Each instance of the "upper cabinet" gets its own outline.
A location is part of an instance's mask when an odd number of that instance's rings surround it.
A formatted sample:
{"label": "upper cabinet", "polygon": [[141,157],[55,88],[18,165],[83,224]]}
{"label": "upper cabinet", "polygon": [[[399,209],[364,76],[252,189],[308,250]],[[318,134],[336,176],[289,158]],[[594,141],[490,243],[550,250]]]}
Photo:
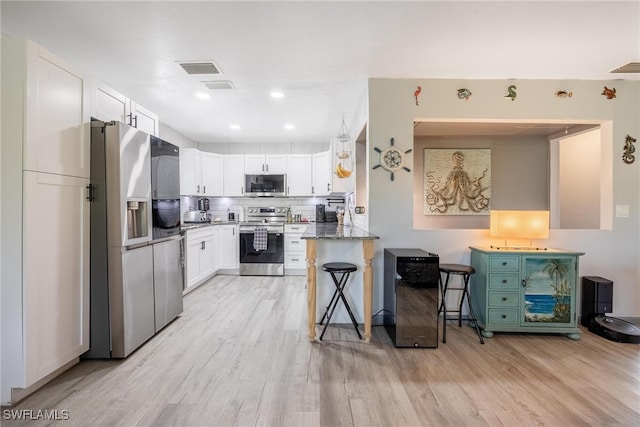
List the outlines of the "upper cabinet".
{"label": "upper cabinet", "polygon": [[223,156],[219,154],[204,152],[191,148],[182,148],[180,151],[180,193],[183,195],[208,196],[223,196]]}
{"label": "upper cabinet", "polygon": [[287,193],[290,196],[313,196],[313,190],[312,161],[312,154],[289,154],[287,157],[287,184],[288,188]]}
{"label": "upper cabinet", "polygon": [[223,156],[220,154],[205,152],[200,152],[201,165],[202,193],[205,196],[223,196]]}
{"label": "upper cabinet", "polygon": [[313,163],[313,195],[318,196],[329,195],[331,192],[332,177],[330,152],[327,152],[314,153],[312,157]]}
{"label": "upper cabinet", "polygon": [[248,154],[244,156],[245,158],[245,174],[283,174],[287,172],[287,155],[283,154],[266,154],[268,155],[260,154]]}
{"label": "upper cabinet", "polygon": [[7,132],[3,130],[3,144],[24,148],[23,166],[25,170],[88,178],[90,174],[89,169],[90,154],[89,121],[89,92],[85,76],[71,65],[30,41],[2,38],[3,61],[11,61],[3,66],[2,78],[3,82],[2,96],[3,104],[10,101],[10,105],[3,105],[3,110],[9,108],[14,111],[4,113],[3,127],[8,122],[23,124],[17,132]]}
{"label": "upper cabinet", "polygon": [[151,135],[158,136],[159,130],[159,120],[157,115],[101,82],[95,82],[93,93],[94,99],[92,103],[92,108],[91,115],[98,120],[107,121],[119,121],[143,131]]}
{"label": "upper cabinet", "polygon": [[223,155],[223,195],[227,197],[244,196],[245,174],[245,156],[242,154]]}

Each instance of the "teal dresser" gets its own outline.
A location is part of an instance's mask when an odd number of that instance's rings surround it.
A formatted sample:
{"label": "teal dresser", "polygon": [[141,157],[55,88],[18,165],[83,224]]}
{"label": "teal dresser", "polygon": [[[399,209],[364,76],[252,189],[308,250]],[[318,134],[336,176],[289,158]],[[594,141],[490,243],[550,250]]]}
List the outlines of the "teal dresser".
{"label": "teal dresser", "polygon": [[489,339],[496,332],[545,333],[562,333],[573,339],[579,339],[581,332],[578,326],[576,309],[579,303],[578,270],[580,252],[555,249],[538,250],[500,249],[485,247],[471,247],[471,264],[476,270],[470,281],[470,300],[483,335]]}

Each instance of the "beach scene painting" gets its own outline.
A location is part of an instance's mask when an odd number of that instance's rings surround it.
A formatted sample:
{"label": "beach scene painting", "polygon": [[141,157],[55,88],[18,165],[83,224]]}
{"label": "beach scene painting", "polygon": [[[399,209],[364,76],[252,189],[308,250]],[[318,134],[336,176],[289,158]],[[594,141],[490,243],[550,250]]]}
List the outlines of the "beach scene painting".
{"label": "beach scene painting", "polygon": [[525,322],[543,323],[571,323],[572,306],[571,308],[573,290],[571,285],[572,281],[573,267],[571,260],[562,258],[525,258],[525,277],[524,282],[525,288],[524,301],[525,307],[524,318]]}

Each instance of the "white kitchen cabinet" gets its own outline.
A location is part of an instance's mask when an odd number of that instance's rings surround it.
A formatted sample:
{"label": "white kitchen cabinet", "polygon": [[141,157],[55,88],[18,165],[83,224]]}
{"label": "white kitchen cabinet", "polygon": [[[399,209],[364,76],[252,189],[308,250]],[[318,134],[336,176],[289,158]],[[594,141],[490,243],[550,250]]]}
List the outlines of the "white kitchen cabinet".
{"label": "white kitchen cabinet", "polygon": [[2,166],[1,172],[3,210],[2,215],[2,307],[0,314],[3,331],[0,359],[2,381],[0,385],[1,404],[10,404],[17,394],[11,390],[28,389],[45,378],[60,372],[74,362],[89,347],[89,203],[86,199],[90,173],[89,100],[91,91],[82,74],[69,64],[29,41],[1,37],[1,112]]}
{"label": "white kitchen cabinet", "polygon": [[331,192],[331,186],[332,180],[330,151],[313,154],[312,158],[313,160],[313,196],[320,196],[329,195]]}
{"label": "white kitchen cabinet", "polygon": [[208,196],[222,196],[223,178],[223,174],[222,155],[213,153],[203,152],[199,150],[191,148],[182,148],[180,151],[180,193],[183,195]]}
{"label": "white kitchen cabinet", "polygon": [[219,269],[229,270],[238,269],[239,267],[239,240],[238,225],[234,224],[224,224],[218,226],[220,231],[218,243],[218,252],[220,255],[220,260]]}
{"label": "white kitchen cabinet", "polygon": [[104,121],[119,121],[134,127],[151,135],[158,136],[159,130],[159,121],[158,116],[105,84],[101,82],[95,82],[94,84],[91,114],[94,118]]}
{"label": "white kitchen cabinet", "polygon": [[220,154],[205,152],[200,152],[202,193],[205,196],[223,196],[223,156]]}
{"label": "white kitchen cabinet", "polygon": [[216,269],[215,258],[214,226],[209,226],[186,231],[185,255],[186,269],[186,284],[185,291],[189,291],[200,285],[214,274]]}
{"label": "white kitchen cabinet", "polygon": [[[24,297],[24,345],[26,361],[26,386],[33,384],[89,349],[89,318],[85,315],[89,308],[89,202],[86,198],[89,179],[28,171],[24,171],[24,213],[27,226],[23,229],[24,277],[23,287]],[[42,206],[46,206],[46,222],[42,217]]]}
{"label": "white kitchen cabinet", "polygon": [[289,154],[287,157],[287,176],[288,196],[313,196],[312,154]]}
{"label": "white kitchen cabinet", "polygon": [[296,223],[292,224],[288,223],[285,226],[285,243],[284,247],[285,253],[285,262],[284,260],[285,275],[306,275],[306,241],[300,238],[305,231],[308,225]]}
{"label": "white kitchen cabinet", "polygon": [[285,174],[287,171],[287,154],[247,154],[245,157],[245,173],[250,174]]}
{"label": "white kitchen cabinet", "polygon": [[244,196],[245,176],[245,156],[241,154],[236,155],[223,155],[223,195],[229,197]]}
{"label": "white kitchen cabinet", "polygon": [[21,77],[13,83],[22,88],[24,94],[18,94],[22,99],[19,104],[12,104],[10,108],[20,108],[21,103],[25,107],[24,158],[24,169],[36,171],[89,178],[90,149],[89,136],[89,94],[87,80],[80,71],[33,43],[21,40],[11,40],[17,44],[9,48],[10,41],[3,39],[3,48],[16,53],[12,60],[15,71]]}

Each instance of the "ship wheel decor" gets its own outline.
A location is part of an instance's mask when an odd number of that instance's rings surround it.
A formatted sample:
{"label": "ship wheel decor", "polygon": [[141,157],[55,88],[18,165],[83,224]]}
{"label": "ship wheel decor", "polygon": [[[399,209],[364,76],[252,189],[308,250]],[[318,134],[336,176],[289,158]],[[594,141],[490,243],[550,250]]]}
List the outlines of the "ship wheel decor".
{"label": "ship wheel decor", "polygon": [[380,154],[380,164],[373,166],[373,170],[381,167],[390,172],[390,177],[391,181],[394,181],[394,173],[399,170],[402,169],[408,172],[411,172],[410,168],[404,166],[405,160],[405,155],[411,152],[412,148],[403,152],[394,147],[394,138],[390,138],[390,147],[384,150],[379,149],[378,147],[374,147],[374,150]]}

